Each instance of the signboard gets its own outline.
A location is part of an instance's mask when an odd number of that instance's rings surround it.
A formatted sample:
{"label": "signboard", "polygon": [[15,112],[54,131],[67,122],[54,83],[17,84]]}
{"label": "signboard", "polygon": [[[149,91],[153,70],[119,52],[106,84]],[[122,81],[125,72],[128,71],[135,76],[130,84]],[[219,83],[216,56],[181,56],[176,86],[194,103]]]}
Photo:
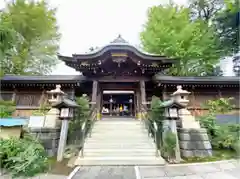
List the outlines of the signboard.
{"label": "signboard", "polygon": [[60,117],[65,118],[69,117],[69,108],[62,108],[60,113]]}
{"label": "signboard", "polygon": [[40,128],[44,126],[45,116],[30,116],[28,127],[33,128]]}

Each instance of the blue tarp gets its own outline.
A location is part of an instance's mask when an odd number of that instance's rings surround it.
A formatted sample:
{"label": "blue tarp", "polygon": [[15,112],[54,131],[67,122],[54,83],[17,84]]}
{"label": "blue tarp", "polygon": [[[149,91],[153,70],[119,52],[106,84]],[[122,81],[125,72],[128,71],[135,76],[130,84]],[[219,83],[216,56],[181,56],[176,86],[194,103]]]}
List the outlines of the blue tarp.
{"label": "blue tarp", "polygon": [[216,118],[217,118],[216,121],[218,124],[240,124],[240,116],[236,114],[234,115],[230,114],[226,114],[224,115],[217,115]]}
{"label": "blue tarp", "polygon": [[26,119],[14,118],[0,118],[0,126],[5,126],[9,127],[14,126],[22,126],[27,124],[27,120]]}

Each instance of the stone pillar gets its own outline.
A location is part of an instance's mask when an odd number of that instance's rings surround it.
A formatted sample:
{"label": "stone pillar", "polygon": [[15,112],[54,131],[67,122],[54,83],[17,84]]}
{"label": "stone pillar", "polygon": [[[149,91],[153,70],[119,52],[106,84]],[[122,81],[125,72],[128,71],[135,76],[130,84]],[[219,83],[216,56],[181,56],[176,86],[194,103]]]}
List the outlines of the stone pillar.
{"label": "stone pillar", "polygon": [[178,163],[182,160],[181,159],[180,149],[178,136],[177,129],[176,120],[170,120],[169,123],[170,124],[170,128],[171,132],[175,134],[176,136],[176,142],[175,155],[177,163]]}

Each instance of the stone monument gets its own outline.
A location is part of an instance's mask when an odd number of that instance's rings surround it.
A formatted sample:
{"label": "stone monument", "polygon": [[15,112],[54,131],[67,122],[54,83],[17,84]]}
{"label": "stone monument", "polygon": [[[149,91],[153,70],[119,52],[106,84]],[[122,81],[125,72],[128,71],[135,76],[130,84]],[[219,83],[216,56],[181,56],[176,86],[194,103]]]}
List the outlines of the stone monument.
{"label": "stone monument", "polygon": [[[48,112],[46,115],[44,126],[44,127],[49,128],[55,128],[60,126],[62,121],[58,120],[60,111],[59,110],[59,109],[52,107]],[[51,105],[58,102],[62,100],[62,99],[65,94],[61,89],[61,85],[56,85],[56,89],[48,91],[46,92],[51,95],[51,98],[47,101],[49,101]]]}
{"label": "stone monument", "polygon": [[188,96],[191,93],[187,91],[182,89],[182,86],[177,86],[177,91],[176,91],[171,95],[172,99],[176,101],[184,106],[184,108],[180,109],[179,112],[180,121],[179,128],[178,132],[181,156],[184,157],[202,157],[211,156],[212,154],[212,148],[207,132],[205,128],[201,128],[200,124],[186,107],[187,107],[188,103],[189,103]]}

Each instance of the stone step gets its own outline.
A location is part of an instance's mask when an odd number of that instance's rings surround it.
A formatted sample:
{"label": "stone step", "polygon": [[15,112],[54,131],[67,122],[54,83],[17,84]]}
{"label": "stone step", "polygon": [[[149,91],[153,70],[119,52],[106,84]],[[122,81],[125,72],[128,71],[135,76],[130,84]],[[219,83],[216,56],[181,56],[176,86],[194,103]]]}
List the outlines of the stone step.
{"label": "stone step", "polygon": [[123,133],[125,132],[121,133],[102,133],[94,132],[90,135],[93,137],[106,137],[104,136],[109,137],[119,137],[119,136],[123,138],[129,138],[127,137],[136,138],[144,138],[148,137],[147,134],[143,134],[138,132],[134,133]]}
{"label": "stone step", "polygon": [[88,149],[87,152],[95,153],[95,152],[104,154],[105,152],[106,154],[110,153],[108,154],[113,153],[127,153],[125,154],[133,152],[138,153],[144,152],[147,153],[154,153],[155,151],[155,149],[154,148],[148,149],[141,149],[137,148],[129,149],[112,149],[106,148],[103,148],[99,149]]}
{"label": "stone step", "polygon": [[92,135],[92,137],[85,140],[87,143],[88,141],[99,142],[114,143],[118,142],[119,143],[125,143],[127,139],[129,141],[127,142],[142,143],[150,141],[153,141],[153,139],[142,137],[143,138],[139,137],[136,137],[122,138],[119,136],[115,136],[112,138],[104,136],[99,136],[95,137],[95,136],[93,137]]}
{"label": "stone step", "polygon": [[94,123],[97,125],[112,125],[116,124],[129,125],[142,125],[142,123],[138,121],[98,121]]}
{"label": "stone step", "polygon": [[103,146],[140,146],[138,147],[143,146],[155,146],[155,144],[152,140],[138,141],[128,141],[126,142],[125,140],[119,141],[113,141],[110,139],[109,139],[105,141],[100,141],[98,140],[92,139],[90,140],[86,140],[85,142],[85,146],[89,145],[92,146],[96,145]]}
{"label": "stone step", "polygon": [[105,131],[131,131],[135,130],[144,131],[143,129],[145,128],[142,127],[137,127],[133,126],[135,127],[130,127],[130,126],[123,128],[125,127],[110,126],[100,126],[96,127],[94,126],[93,130],[98,130],[107,132]]}
{"label": "stone step", "polygon": [[117,152],[106,153],[98,152],[84,152],[84,156],[87,157],[122,157],[120,156],[125,157],[144,157],[142,156],[150,157],[148,156],[152,157],[150,156],[154,157],[156,155],[155,152],[138,152],[140,153],[133,152],[125,153],[119,152],[121,153]]}
{"label": "stone step", "polygon": [[95,123],[94,126],[99,127],[120,127],[118,126],[123,127],[143,127],[142,124],[138,123],[131,123],[133,124],[129,123]]}
{"label": "stone step", "polygon": [[122,131],[124,132],[107,132],[109,133],[105,132],[106,133],[102,132],[97,132],[93,131],[91,134],[91,136],[102,136],[100,135],[105,136],[111,136],[113,135],[120,136],[120,135],[124,137],[137,137],[135,136],[144,137],[148,137],[148,135],[146,133],[138,131],[126,132]]}
{"label": "stone step", "polygon": [[140,126],[139,127],[137,126],[125,126],[127,127],[121,126],[122,127],[118,126],[98,126],[96,127],[94,126],[93,130],[97,129],[98,130],[114,131],[117,130],[122,131],[122,130],[126,131],[137,130],[142,131],[144,128]]}
{"label": "stone step", "polygon": [[89,142],[84,145],[85,150],[86,149],[99,149],[104,148],[115,149],[119,149],[117,148],[121,149],[125,148],[126,149],[136,148],[141,149],[150,149],[155,148],[154,144],[151,144],[150,142],[138,144],[134,143],[133,144],[129,143],[114,143],[116,144],[110,143],[89,143]]}
{"label": "stone step", "polygon": [[75,162],[75,165],[85,166],[84,165],[90,166],[93,165],[165,165],[165,162],[163,158],[161,157],[157,157],[153,156],[155,157],[86,157],[82,158],[78,157]]}

